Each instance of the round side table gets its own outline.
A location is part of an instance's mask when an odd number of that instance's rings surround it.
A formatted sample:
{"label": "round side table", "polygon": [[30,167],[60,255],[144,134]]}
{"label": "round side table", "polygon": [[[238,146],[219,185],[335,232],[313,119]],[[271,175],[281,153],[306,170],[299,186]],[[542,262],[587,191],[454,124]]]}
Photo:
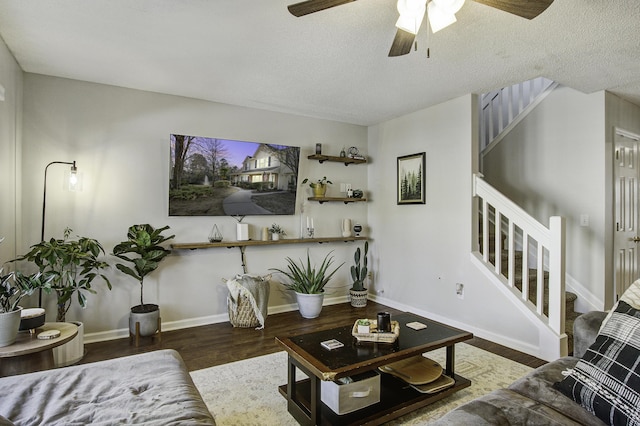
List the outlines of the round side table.
{"label": "round side table", "polygon": [[[78,328],[75,324],[59,322],[44,323],[44,325],[36,329],[35,334],[28,331],[20,331],[14,344],[0,348],[0,377],[15,375],[54,368],[53,348],[61,345],[73,339],[78,334]],[[60,331],[60,335],[55,338],[42,340],[37,338],[37,334],[51,330],[56,330]]]}

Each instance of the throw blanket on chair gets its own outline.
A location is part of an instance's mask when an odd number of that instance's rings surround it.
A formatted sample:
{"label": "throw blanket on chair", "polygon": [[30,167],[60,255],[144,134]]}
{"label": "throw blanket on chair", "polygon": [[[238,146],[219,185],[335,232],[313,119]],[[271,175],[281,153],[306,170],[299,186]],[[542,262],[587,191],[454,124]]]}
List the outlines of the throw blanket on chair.
{"label": "throw blanket on chair", "polygon": [[245,274],[243,275],[238,275],[232,280],[225,280],[229,293],[227,299],[227,303],[230,319],[233,325],[237,326],[231,318],[240,315],[241,305],[245,299],[250,305],[253,314],[260,325],[255,329],[263,329],[268,312],[268,303],[270,287],[269,282],[271,275],[263,277]]}

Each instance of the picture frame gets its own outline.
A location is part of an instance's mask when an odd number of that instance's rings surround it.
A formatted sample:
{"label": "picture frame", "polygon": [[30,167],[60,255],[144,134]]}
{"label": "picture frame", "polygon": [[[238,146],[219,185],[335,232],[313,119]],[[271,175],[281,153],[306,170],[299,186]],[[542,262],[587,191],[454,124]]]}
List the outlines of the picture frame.
{"label": "picture frame", "polygon": [[425,174],[426,152],[397,157],[397,205],[414,204],[426,204],[426,199],[425,195],[426,185]]}

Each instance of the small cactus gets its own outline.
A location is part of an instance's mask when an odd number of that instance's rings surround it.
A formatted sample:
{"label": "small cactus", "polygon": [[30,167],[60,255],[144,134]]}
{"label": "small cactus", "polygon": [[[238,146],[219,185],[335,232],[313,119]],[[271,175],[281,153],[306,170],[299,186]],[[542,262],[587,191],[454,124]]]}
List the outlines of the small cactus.
{"label": "small cactus", "polygon": [[359,247],[356,250],[354,256],[355,265],[351,266],[351,275],[353,280],[353,284],[351,289],[355,291],[362,291],[367,289],[364,286],[364,280],[366,279],[368,271],[367,264],[368,266],[368,260],[367,256],[368,252],[368,241],[366,241],[364,247],[364,256],[362,261],[363,266],[361,268],[361,251]]}

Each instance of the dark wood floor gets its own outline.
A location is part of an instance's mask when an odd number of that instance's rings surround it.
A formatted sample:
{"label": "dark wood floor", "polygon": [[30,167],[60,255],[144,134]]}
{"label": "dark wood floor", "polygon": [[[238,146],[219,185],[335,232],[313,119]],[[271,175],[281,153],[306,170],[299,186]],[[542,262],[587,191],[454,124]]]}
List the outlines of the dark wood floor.
{"label": "dark wood floor", "polygon": [[[142,338],[137,348],[128,338],[86,344],[86,354],[81,363],[85,363],[114,358],[161,349],[175,349],[180,353],[190,371],[196,370],[239,360],[276,352],[282,350],[275,342],[275,336],[290,335],[337,327],[352,323],[359,318],[375,318],[378,311],[389,311],[392,315],[402,312],[377,303],[369,301],[366,308],[352,308],[349,303],[336,305],[324,306],[320,317],[315,319],[304,319],[299,315],[298,311],[269,315],[264,330],[256,330],[252,328],[234,328],[228,322],[173,331],[163,332],[161,342],[154,338]],[[536,367],[545,364],[545,361],[482,339],[476,338],[465,342],[529,366]]]}

